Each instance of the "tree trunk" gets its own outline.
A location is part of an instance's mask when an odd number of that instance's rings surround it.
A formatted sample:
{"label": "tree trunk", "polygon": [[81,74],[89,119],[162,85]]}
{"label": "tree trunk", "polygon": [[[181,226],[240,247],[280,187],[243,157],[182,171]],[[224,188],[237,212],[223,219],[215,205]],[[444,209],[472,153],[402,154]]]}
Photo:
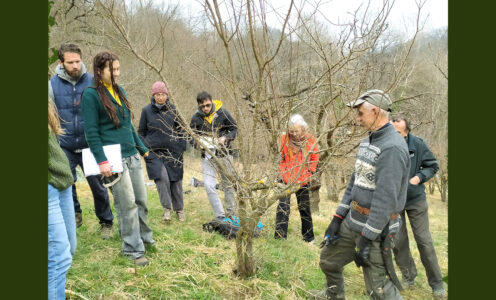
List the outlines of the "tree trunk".
{"label": "tree trunk", "polygon": [[339,202],[339,186],[341,185],[342,177],[343,176],[336,177],[332,177],[331,172],[333,170],[328,170],[326,173],[325,181],[327,192],[327,198],[331,201],[335,203]]}
{"label": "tree trunk", "polygon": [[441,188],[442,186],[441,194],[441,198],[442,202],[446,202],[447,200],[448,182],[447,178],[444,173],[441,177]]}
{"label": "tree trunk", "polygon": [[435,182],[440,193],[442,202],[446,202],[447,200],[448,180],[445,174],[443,173],[439,174],[441,175],[435,177]]}
{"label": "tree trunk", "polygon": [[430,182],[429,180],[428,186],[428,190],[430,195],[434,194],[435,190],[435,183],[432,179]]}
{"label": "tree trunk", "polygon": [[248,224],[243,224],[240,228],[237,233],[236,239],[237,257],[237,274],[240,278],[245,279],[255,275],[255,265],[253,251],[253,234],[249,234],[249,230],[247,230]]}
{"label": "tree trunk", "polygon": [[321,183],[321,172],[318,172],[311,176],[309,193],[310,199],[310,208],[312,213],[318,213],[319,211],[320,197],[319,191],[320,193]]}
{"label": "tree trunk", "polygon": [[253,233],[254,225],[252,229],[252,223],[256,221],[252,218],[246,221],[248,216],[247,209],[247,204],[249,200],[249,195],[238,194],[239,204],[238,210],[238,214],[240,219],[241,225],[236,235],[236,243],[237,265],[237,274],[239,277],[244,279],[255,275],[255,265],[253,251]]}

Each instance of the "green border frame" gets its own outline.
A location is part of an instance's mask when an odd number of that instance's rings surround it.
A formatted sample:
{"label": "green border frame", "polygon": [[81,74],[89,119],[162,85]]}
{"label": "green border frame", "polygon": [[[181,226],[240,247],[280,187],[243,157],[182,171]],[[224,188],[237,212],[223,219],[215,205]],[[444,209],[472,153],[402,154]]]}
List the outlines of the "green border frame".
{"label": "green border frame", "polygon": [[2,3],[2,15],[0,19],[2,31],[2,42],[1,53],[3,74],[2,79],[2,143],[1,151],[2,163],[2,243],[2,258],[7,267],[3,277],[1,299],[47,299],[47,242],[48,215],[47,196],[47,163],[48,157],[47,132],[47,55],[48,39],[47,18],[47,3],[43,1],[9,1]]}
{"label": "green border frame", "polygon": [[[449,111],[448,115],[449,133],[449,200],[448,217],[449,299],[494,299],[494,291],[490,291],[494,284],[494,251],[491,231],[493,227],[495,199],[492,193],[488,193],[488,187],[494,186],[492,171],[494,164],[491,142],[493,138],[494,118],[494,104],[496,100],[493,93],[485,91],[489,88],[493,88],[496,82],[493,43],[494,13],[493,2],[449,1],[448,31],[449,37]],[[486,145],[480,145],[483,140]]]}
{"label": "green border frame", "polygon": [[[4,75],[2,110],[3,146],[0,151],[4,161],[2,186],[3,218],[3,257],[7,267],[2,298],[11,293],[18,299],[43,299],[47,292],[47,204],[46,168],[47,162],[46,96],[47,90],[46,78],[48,47],[48,32],[44,1],[18,2],[9,1],[2,5],[4,15],[0,20],[1,26],[4,30],[1,50]],[[483,89],[495,85],[496,78],[493,74],[494,52],[491,41],[494,16],[491,2],[477,5],[470,1],[449,1],[449,157],[450,161],[449,210],[449,299],[486,299],[492,284],[493,247],[491,242],[492,215],[495,197],[486,192],[492,178],[490,171],[491,162],[490,143],[492,139],[494,96]],[[479,141],[486,141],[486,146],[477,147]],[[471,157],[480,157],[480,161],[472,161]]]}

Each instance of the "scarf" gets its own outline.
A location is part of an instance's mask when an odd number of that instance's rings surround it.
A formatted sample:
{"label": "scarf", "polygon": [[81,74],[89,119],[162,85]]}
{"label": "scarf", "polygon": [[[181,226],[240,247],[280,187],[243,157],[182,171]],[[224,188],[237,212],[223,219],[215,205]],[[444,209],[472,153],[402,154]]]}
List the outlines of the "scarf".
{"label": "scarf", "polygon": [[107,89],[111,95],[116,101],[120,106],[122,106],[121,101],[118,95],[114,90],[111,84],[108,84],[104,83],[104,85]]}
{"label": "scarf", "polygon": [[165,102],[164,104],[159,104],[155,102],[153,103],[155,107],[156,107],[160,110],[165,106]]}
{"label": "scarf", "polygon": [[288,133],[287,138],[287,143],[289,155],[289,159],[292,160],[294,154],[298,155],[301,152],[303,152],[305,157],[306,155],[306,148],[305,146],[307,142],[308,138],[306,134],[302,140],[296,140],[288,136],[290,135]]}

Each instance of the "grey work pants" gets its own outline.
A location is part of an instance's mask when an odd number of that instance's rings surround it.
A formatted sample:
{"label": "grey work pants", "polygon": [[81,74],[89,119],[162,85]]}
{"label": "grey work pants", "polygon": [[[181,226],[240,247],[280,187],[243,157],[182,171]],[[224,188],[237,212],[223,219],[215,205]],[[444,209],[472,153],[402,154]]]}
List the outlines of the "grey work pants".
{"label": "grey work pants", "polygon": [[174,181],[170,181],[169,178],[166,167],[162,164],[161,175],[160,179],[156,179],[155,182],[159,196],[162,207],[166,209],[171,209],[171,204],[174,211],[182,211],[184,206],[183,199],[182,180]]}
{"label": "grey work pants", "polygon": [[[344,266],[353,261],[356,246],[361,236],[359,232],[352,231],[345,221],[343,221],[338,234],[339,238],[335,244],[324,247],[321,252],[320,259],[320,267],[326,276],[327,286],[327,295],[329,299],[345,299],[345,291],[343,274]],[[371,245],[370,262],[373,264],[369,267],[362,268],[367,292],[370,299],[399,300],[403,299],[398,290],[387,276],[381,253],[379,240],[374,240]]]}
{"label": "grey work pants", "polygon": [[[224,199],[227,215],[236,215],[236,207],[234,189],[232,185],[228,180],[226,176],[221,173],[219,168],[213,158],[208,159],[203,157],[202,162],[202,168],[204,185],[208,199],[212,207],[217,218],[222,218],[226,216],[219,196],[215,187],[217,174],[220,174],[221,178],[221,186],[224,192]],[[229,172],[232,172],[233,161],[232,156],[227,156],[223,157],[217,157]]]}
{"label": "grey work pants", "polygon": [[417,271],[416,266],[411,254],[409,246],[409,240],[406,225],[405,211],[407,214],[419,252],[422,263],[426,271],[428,282],[432,289],[442,288],[443,284],[441,271],[438,262],[437,257],[429,229],[428,208],[427,200],[423,199],[406,206],[404,210],[400,213],[403,221],[399,231],[395,239],[395,246],[393,250],[396,263],[401,271],[404,279],[409,281],[413,281],[417,275]]}
{"label": "grey work pants", "polygon": [[151,228],[147,224],[147,220],[148,210],[146,204],[147,196],[141,163],[138,153],[136,155],[128,157],[122,159],[123,165],[123,171],[120,180],[110,188],[114,198],[114,204],[117,212],[118,226],[122,242],[122,248],[123,254],[133,259],[144,256],[145,250],[144,243],[154,244]]}

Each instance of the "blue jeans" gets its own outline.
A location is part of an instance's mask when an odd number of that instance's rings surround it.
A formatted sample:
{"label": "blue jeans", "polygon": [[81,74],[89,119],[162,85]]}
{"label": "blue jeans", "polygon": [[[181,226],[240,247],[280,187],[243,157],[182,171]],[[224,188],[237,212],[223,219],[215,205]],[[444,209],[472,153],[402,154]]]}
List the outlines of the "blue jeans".
{"label": "blue jeans", "polygon": [[[233,187],[225,175],[220,172],[220,169],[213,158],[208,159],[203,157],[201,162],[204,184],[208,199],[212,207],[217,218],[225,218],[225,212],[223,206],[216,189],[216,179],[218,174],[220,175],[221,185],[224,192],[224,199],[226,210],[228,216],[236,215],[236,211],[235,192]],[[227,156],[225,157],[217,157],[220,161],[229,172],[233,172],[233,160],[232,156]]]}
{"label": "blue jeans", "polygon": [[144,256],[145,250],[144,243],[153,244],[155,243],[152,236],[152,230],[147,224],[148,210],[146,204],[147,200],[147,196],[143,173],[140,159],[138,154],[122,159],[123,165],[123,171],[120,180],[116,183],[110,189],[114,197],[114,205],[117,212],[118,226],[122,242],[122,248],[123,254],[133,259],[139,258]]}
{"label": "blue jeans", "polygon": [[48,299],[65,299],[65,289],[66,275],[72,263],[72,256],[76,248],[76,232],[74,208],[72,198],[72,191],[71,186],[65,190],[60,191],[49,184],[48,187],[48,295]]}

